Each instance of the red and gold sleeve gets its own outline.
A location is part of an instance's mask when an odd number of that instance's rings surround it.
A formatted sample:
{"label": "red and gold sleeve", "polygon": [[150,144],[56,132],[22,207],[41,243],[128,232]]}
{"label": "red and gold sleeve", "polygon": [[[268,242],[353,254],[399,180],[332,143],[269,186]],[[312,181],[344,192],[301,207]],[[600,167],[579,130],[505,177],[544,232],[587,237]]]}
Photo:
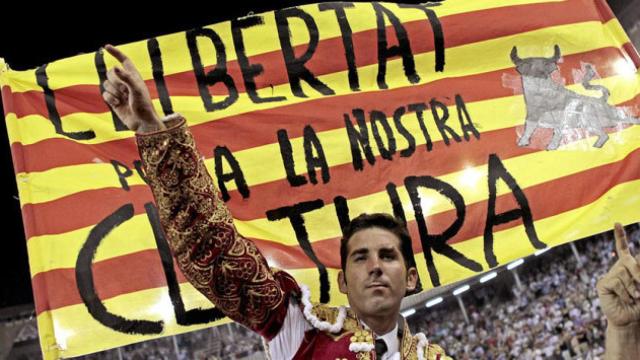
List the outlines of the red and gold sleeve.
{"label": "red and gold sleeve", "polygon": [[179,267],[189,282],[209,299],[227,316],[259,333],[269,339],[275,336],[280,329],[287,311],[289,292],[298,288],[295,282],[285,271],[273,272],[254,243],[238,234],[234,226],[232,216],[220,197],[197,149],[192,135],[183,117],[175,115],[165,122],[168,129],[152,133],[136,134],[138,148],[147,180],[155,199],[164,233]]}

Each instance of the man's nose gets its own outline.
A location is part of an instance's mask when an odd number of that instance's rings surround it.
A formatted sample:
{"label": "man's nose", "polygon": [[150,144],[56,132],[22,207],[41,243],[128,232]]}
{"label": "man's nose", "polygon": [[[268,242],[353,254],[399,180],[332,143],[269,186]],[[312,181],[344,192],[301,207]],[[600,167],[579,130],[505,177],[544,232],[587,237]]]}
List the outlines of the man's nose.
{"label": "man's nose", "polygon": [[378,256],[371,256],[368,261],[369,269],[368,267],[369,274],[373,274],[380,275],[382,272],[381,266],[381,262]]}

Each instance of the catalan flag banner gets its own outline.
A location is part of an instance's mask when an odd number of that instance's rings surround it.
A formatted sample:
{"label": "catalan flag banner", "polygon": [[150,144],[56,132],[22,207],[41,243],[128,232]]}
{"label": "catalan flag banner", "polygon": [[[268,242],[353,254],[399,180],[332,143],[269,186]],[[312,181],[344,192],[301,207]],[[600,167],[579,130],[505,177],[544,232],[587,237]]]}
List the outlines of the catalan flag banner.
{"label": "catalan flag banner", "polygon": [[[283,9],[118,46],[139,68],[159,114],[181,113],[186,118],[213,179],[234,216],[238,231],[255,242],[273,266],[284,269],[310,287],[317,300],[334,304],[347,303],[337,289],[341,225],[360,213],[385,212],[404,218],[413,238],[413,248],[423,290],[468,278],[544,249],[611,229],[615,221],[627,223],[640,221],[640,95],[639,57],[604,0],[448,0],[416,4],[330,2]],[[102,100],[102,84],[116,60],[100,49],[90,53],[56,61],[29,71],[14,71],[2,63],[2,95],[25,227],[42,349],[46,359],[74,356],[223,323],[224,317],[188,284],[174,264],[162,233],[151,193],[146,183],[133,135]]]}

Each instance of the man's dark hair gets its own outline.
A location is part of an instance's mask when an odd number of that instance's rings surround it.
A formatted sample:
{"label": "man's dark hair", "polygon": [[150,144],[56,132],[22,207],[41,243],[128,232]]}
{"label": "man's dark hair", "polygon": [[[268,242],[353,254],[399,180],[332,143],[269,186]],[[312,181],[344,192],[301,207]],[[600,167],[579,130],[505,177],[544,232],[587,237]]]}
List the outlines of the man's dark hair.
{"label": "man's dark hair", "polygon": [[400,250],[407,270],[412,267],[416,267],[415,260],[413,255],[412,242],[405,223],[401,220],[385,213],[380,213],[368,214],[364,213],[352,219],[349,223],[343,230],[343,236],[340,243],[341,266],[343,271],[345,271],[347,258],[348,255],[347,250],[349,240],[357,231],[375,227],[384,229],[389,231],[398,237],[400,241]]}

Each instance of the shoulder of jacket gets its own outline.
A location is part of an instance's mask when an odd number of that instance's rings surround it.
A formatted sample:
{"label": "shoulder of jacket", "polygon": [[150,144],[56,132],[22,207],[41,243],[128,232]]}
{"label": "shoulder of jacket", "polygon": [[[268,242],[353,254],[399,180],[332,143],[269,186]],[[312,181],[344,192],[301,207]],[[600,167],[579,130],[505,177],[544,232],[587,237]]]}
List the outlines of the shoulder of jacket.
{"label": "shoulder of jacket", "polygon": [[446,360],[451,359],[451,358],[447,356],[445,350],[440,346],[436,344],[429,344],[428,346],[426,359],[429,360]]}
{"label": "shoulder of jacket", "polygon": [[301,292],[300,305],[301,309],[306,320],[315,328],[322,331],[334,334],[338,334],[353,327],[355,321],[355,317],[351,315],[349,310],[343,306],[335,307],[326,304],[318,303],[312,303],[310,299],[310,292],[308,288],[301,284],[300,287]]}

